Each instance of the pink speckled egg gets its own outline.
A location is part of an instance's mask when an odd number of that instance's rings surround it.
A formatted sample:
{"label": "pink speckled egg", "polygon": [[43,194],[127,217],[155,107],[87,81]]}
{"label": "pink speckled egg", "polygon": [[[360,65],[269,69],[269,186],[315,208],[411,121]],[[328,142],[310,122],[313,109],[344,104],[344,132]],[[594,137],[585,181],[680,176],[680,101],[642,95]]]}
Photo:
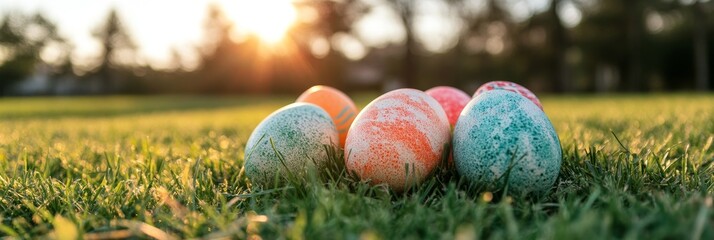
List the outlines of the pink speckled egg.
{"label": "pink speckled egg", "polygon": [[492,81],[482,85],[478,88],[473,96],[474,98],[483,92],[490,91],[495,89],[499,89],[511,91],[519,94],[525,97],[531,101],[536,105],[542,110],[543,110],[541,103],[534,93],[522,86],[518,84],[508,81]]}
{"label": "pink speckled egg", "polygon": [[345,163],[348,170],[355,173],[362,179],[369,180],[371,184],[385,184],[395,191],[401,191],[421,182],[439,165],[445,146],[450,140],[450,127],[448,119],[438,102],[424,92],[413,89],[399,89],[387,93],[379,97],[367,105],[356,117],[347,136],[345,147]]}
{"label": "pink speckled egg", "polygon": [[442,107],[446,114],[450,124],[452,128],[456,123],[461,112],[466,105],[472,98],[464,92],[458,89],[452,87],[446,86],[437,86],[424,92],[428,95],[434,98]]}

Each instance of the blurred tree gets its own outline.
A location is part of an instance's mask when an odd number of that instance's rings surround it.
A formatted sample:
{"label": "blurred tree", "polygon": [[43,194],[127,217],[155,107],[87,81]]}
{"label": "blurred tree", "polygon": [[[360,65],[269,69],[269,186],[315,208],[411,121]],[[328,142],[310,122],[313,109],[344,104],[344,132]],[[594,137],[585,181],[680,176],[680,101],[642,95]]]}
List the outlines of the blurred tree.
{"label": "blurred tree", "polygon": [[296,92],[303,91],[311,85],[322,84],[337,86],[344,83],[346,68],[348,61],[344,55],[334,49],[339,49],[338,42],[333,40],[334,36],[339,35],[355,37],[352,31],[353,24],[363,13],[365,8],[360,0],[334,1],[320,0],[294,2],[299,17],[297,22],[289,29],[285,37],[277,43],[267,43],[252,33],[235,29],[233,23],[224,13],[221,6],[216,4],[210,5],[204,24],[205,37],[202,46],[202,60],[196,75],[202,80],[195,84],[196,91],[207,93],[254,93],[277,92]]}
{"label": "blurred tree", "polygon": [[645,91],[648,86],[647,85],[643,75],[642,56],[643,35],[645,30],[644,19],[644,14],[645,4],[640,0],[628,0],[626,1],[617,1],[624,4],[624,10],[626,25],[627,52],[627,68],[628,76],[627,80],[629,83],[628,90],[638,92]]}
{"label": "blurred tree", "polygon": [[[567,29],[561,16],[561,10],[565,4],[569,4],[574,7],[582,8],[584,4],[582,0],[551,0],[547,2],[547,8],[542,12],[537,12],[533,9],[530,10],[530,17],[517,26],[516,32],[514,37],[518,39],[516,50],[518,55],[514,57],[516,61],[531,60],[527,62],[527,73],[522,73],[530,79],[532,85],[539,90],[545,90],[557,92],[567,92],[577,90],[577,84],[571,73],[571,68],[568,64],[567,59],[567,55],[572,47],[572,43],[570,35],[570,29]],[[529,0],[512,0],[507,2],[512,5],[520,4],[527,7]]]}
{"label": "blurred tree", "polygon": [[74,47],[67,40],[58,34],[57,26],[39,13],[33,16],[32,21],[35,26],[42,30],[38,31],[40,34],[30,38],[38,39],[38,41],[43,42],[39,53],[40,57],[41,58],[42,52],[46,50],[55,52],[54,59],[40,59],[42,61],[50,67],[48,92],[46,94],[56,93],[57,88],[60,80],[67,77],[74,77],[76,76],[73,70],[73,63],[71,60],[71,53]]}
{"label": "blurred tree", "polygon": [[115,92],[120,90],[121,86],[119,79],[122,75],[129,73],[128,69],[121,69],[136,64],[136,51],[137,47],[129,33],[125,28],[115,8],[111,9],[105,22],[96,28],[92,35],[100,42],[102,49],[102,55],[100,64],[96,73],[100,77],[102,92]]}
{"label": "blurred tree", "polygon": [[550,59],[554,82],[555,82],[553,90],[557,92],[564,92],[571,91],[571,80],[568,74],[568,68],[566,60],[566,54],[570,46],[570,43],[568,38],[567,31],[559,14],[558,9],[565,0],[551,0],[547,12],[548,20],[547,27],[548,31],[547,36],[549,47],[552,51]]}
{"label": "blurred tree", "polygon": [[7,94],[7,88],[16,82],[31,74],[34,69],[34,64],[36,59],[30,46],[26,45],[25,37],[20,30],[23,29],[24,21],[20,16],[10,14],[6,14],[0,26],[0,45],[3,51],[0,68],[0,94],[4,95]]}
{"label": "blurred tree", "polygon": [[361,0],[345,0],[341,1],[323,0],[309,0],[307,1],[300,1],[296,2],[296,7],[303,12],[303,17],[294,29],[294,32],[308,33],[310,35],[318,35],[318,37],[330,37],[335,34],[340,33],[345,33],[352,34],[353,27],[354,23],[358,20],[365,14],[369,12],[370,7]]}
{"label": "blurred tree", "polygon": [[40,54],[49,44],[53,43],[57,46],[66,46],[66,41],[58,35],[56,25],[39,13],[29,16],[22,14],[15,14],[7,13],[2,20],[0,27],[0,95],[5,95],[9,93],[7,88],[29,76],[35,72],[37,65],[43,63]]}
{"label": "blurred tree", "polygon": [[416,78],[419,67],[418,51],[420,46],[416,40],[414,29],[415,9],[418,2],[411,0],[386,0],[390,7],[394,9],[399,16],[403,27],[405,31],[404,51],[403,55],[401,73],[401,80],[405,87],[417,87],[418,83]]}
{"label": "blurred tree", "polygon": [[198,69],[199,81],[193,85],[196,91],[203,93],[219,93],[224,94],[240,92],[265,92],[269,90],[270,68],[266,62],[267,54],[261,47],[260,40],[254,35],[250,34],[243,36],[237,43],[233,38],[234,24],[226,15],[220,5],[213,4],[208,6],[208,12],[204,24],[204,42],[202,46],[202,61]]}
{"label": "blurred tree", "polygon": [[710,80],[709,63],[708,54],[709,56],[707,30],[708,32],[709,15],[711,12],[712,1],[693,0],[695,1],[689,6],[693,20],[693,32],[694,64],[696,89],[700,91],[706,91],[710,88],[709,84]]}
{"label": "blurred tree", "polygon": [[340,54],[337,50],[341,49],[340,42],[332,40],[338,36],[356,39],[364,46],[363,41],[353,32],[355,23],[370,11],[370,6],[361,0],[347,0],[341,1],[321,0],[295,2],[301,17],[288,36],[296,45],[299,50],[300,58],[309,64],[315,78],[314,82],[329,85],[340,88],[345,88],[347,84],[345,80],[350,60],[346,58],[344,53]]}
{"label": "blurred tree", "polygon": [[485,0],[482,8],[476,10],[464,7],[460,13],[465,24],[465,30],[456,50],[465,52],[456,55],[463,59],[459,64],[460,71],[463,76],[461,82],[475,82],[483,83],[487,81],[512,79],[517,82],[523,81],[516,78],[518,65],[511,60],[514,60],[515,41],[517,36],[516,25],[509,11],[505,9],[503,2],[496,0]]}
{"label": "blurred tree", "polygon": [[710,90],[712,79],[710,73],[713,64],[709,59],[714,56],[714,49],[709,48],[713,41],[709,36],[714,30],[713,19],[707,16],[714,12],[714,1],[678,1],[658,0],[652,5],[656,18],[661,21],[662,25],[667,27],[657,32],[657,40],[659,57],[658,70],[664,76],[667,89],[695,89],[701,91]]}
{"label": "blurred tree", "polygon": [[620,83],[621,73],[627,66],[627,59],[629,51],[628,41],[626,12],[625,7],[623,2],[618,0],[600,0],[593,7],[583,9],[583,17],[579,25],[573,29],[573,39],[584,57],[580,64],[583,69],[583,76],[587,79],[591,79],[591,83],[583,87],[588,90],[605,91],[615,88],[620,89],[626,89],[629,85]]}
{"label": "blurred tree", "polygon": [[231,60],[232,56],[235,55],[231,51],[235,44],[229,37],[233,28],[233,24],[227,18],[221,7],[215,3],[208,6],[208,11],[204,23],[204,42],[202,46],[202,61],[199,67],[199,74],[201,77],[199,86],[196,90],[200,92],[215,92],[221,89],[228,89],[223,85],[231,79],[226,80],[226,78],[230,78],[232,66],[226,66],[226,62]]}

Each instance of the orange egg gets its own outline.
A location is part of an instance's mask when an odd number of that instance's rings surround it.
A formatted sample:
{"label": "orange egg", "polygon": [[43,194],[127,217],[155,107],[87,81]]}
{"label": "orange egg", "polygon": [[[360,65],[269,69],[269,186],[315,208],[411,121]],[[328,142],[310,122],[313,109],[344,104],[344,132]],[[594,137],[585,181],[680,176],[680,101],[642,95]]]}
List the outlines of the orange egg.
{"label": "orange egg", "polygon": [[344,147],[346,136],[353,121],[358,113],[358,109],[350,98],[342,92],[332,87],[318,85],[312,87],[300,95],[296,101],[297,102],[303,102],[315,104],[325,110],[331,117],[339,133],[339,146]]}
{"label": "orange egg", "polygon": [[379,97],[367,105],[358,115],[347,138],[344,151],[345,157],[345,165],[348,170],[355,173],[363,180],[369,180],[371,184],[385,184],[395,191],[399,192],[422,182],[434,171],[441,161],[445,146],[450,140],[450,125],[446,114],[437,101],[423,92],[415,89],[399,89],[387,93]]}

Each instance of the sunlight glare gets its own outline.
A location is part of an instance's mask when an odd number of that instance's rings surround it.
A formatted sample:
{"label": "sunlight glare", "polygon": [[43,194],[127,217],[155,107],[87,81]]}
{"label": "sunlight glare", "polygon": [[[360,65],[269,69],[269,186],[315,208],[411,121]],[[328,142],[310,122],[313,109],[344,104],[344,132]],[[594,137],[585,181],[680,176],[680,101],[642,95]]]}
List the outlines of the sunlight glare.
{"label": "sunlight glare", "polygon": [[282,40],[289,29],[294,23],[296,19],[296,10],[291,0],[244,0],[242,1],[236,1],[234,5],[227,7],[226,11],[229,12],[235,23],[238,31],[244,31],[255,34],[263,41],[272,44],[278,43]]}

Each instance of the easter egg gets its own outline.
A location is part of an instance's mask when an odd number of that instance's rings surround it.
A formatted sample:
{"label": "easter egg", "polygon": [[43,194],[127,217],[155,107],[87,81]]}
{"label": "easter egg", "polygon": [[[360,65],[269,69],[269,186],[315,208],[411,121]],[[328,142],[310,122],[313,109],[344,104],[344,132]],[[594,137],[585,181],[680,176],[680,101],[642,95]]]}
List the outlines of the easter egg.
{"label": "easter egg", "polygon": [[526,88],[518,84],[512,82],[506,81],[491,81],[480,86],[476,91],[473,97],[477,96],[484,92],[490,91],[496,89],[506,90],[510,91],[515,92],[525,97],[531,101],[536,105],[543,111],[543,108],[541,103],[535,94]]}
{"label": "easter egg", "polygon": [[562,151],[558,137],[551,123],[543,111],[528,99],[517,93],[504,90],[493,90],[478,95],[465,107],[454,129],[453,144],[455,166],[459,174],[471,182],[479,184],[499,184],[508,183],[508,189],[523,193],[547,191],[554,183],[559,173],[562,157]]}
{"label": "easter egg", "polygon": [[272,184],[276,178],[280,179],[291,175],[296,176],[304,175],[308,171],[314,169],[321,170],[314,163],[320,165],[328,159],[324,146],[336,143],[339,135],[329,115],[322,109],[315,105],[307,103],[293,103],[274,112],[264,119],[254,130],[247,141],[245,149],[245,174],[253,184],[262,185]]}
{"label": "easter egg", "polygon": [[351,125],[358,112],[357,108],[351,99],[344,93],[332,87],[318,85],[310,88],[299,96],[296,102],[305,102],[314,104],[324,109],[331,117],[339,133],[339,146],[344,148],[344,143],[348,132]]}
{"label": "easter egg", "polygon": [[428,95],[434,98],[443,108],[452,127],[456,124],[458,118],[465,105],[471,100],[471,97],[464,92],[458,89],[452,87],[446,86],[437,86],[424,92]]}
{"label": "easter egg", "polygon": [[423,92],[415,89],[399,89],[387,93],[375,99],[364,108],[356,118],[347,137],[345,147],[345,164],[348,171],[356,173],[361,179],[369,180],[371,184],[385,184],[395,191],[402,191],[409,187],[422,182],[440,163],[445,146],[450,140],[450,126],[446,115],[437,101]]}

